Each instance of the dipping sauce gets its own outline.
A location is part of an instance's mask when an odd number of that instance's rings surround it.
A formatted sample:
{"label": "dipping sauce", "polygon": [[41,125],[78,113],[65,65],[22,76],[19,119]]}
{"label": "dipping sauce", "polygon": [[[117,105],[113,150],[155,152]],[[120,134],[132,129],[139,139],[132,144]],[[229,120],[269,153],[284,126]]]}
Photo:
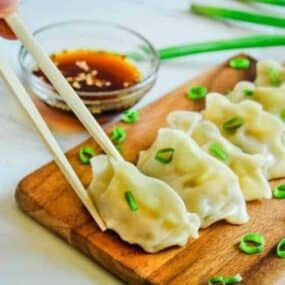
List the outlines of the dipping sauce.
{"label": "dipping sauce", "polygon": [[[92,92],[113,91],[130,87],[141,81],[141,74],[137,67],[124,55],[109,52],[85,49],[78,49],[76,50],[65,50],[51,55],[50,57],[74,89],[78,92]],[[40,69],[36,67],[33,71],[33,74],[39,77],[46,82],[49,83],[49,81]]]}

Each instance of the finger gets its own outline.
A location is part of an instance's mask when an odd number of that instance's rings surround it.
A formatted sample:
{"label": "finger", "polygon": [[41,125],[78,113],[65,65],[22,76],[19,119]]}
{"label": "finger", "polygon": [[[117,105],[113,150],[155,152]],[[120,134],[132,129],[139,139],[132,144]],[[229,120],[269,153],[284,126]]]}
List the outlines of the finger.
{"label": "finger", "polygon": [[0,0],[0,18],[2,18],[6,16],[16,10],[17,7],[19,3],[19,0]]}
{"label": "finger", "polygon": [[16,39],[16,36],[15,35],[4,21],[0,19],[0,36],[1,36],[7,39]]}

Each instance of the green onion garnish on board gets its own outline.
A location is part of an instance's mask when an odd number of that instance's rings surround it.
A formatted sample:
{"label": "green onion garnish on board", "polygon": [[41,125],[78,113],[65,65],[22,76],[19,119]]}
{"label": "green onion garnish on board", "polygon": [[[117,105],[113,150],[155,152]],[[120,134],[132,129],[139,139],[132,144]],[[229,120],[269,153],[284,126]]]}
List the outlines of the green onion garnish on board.
{"label": "green onion garnish on board", "polygon": [[155,160],[159,161],[160,163],[167,164],[171,162],[173,158],[174,152],[175,150],[172,148],[165,148],[158,150],[155,156]]}
{"label": "green onion garnish on board", "polygon": [[273,197],[279,199],[285,199],[285,184],[282,184],[278,185],[274,188],[273,193]]}
{"label": "green onion garnish on board", "polygon": [[225,277],[223,276],[215,276],[211,278],[208,282],[208,285],[212,285],[217,284],[221,285],[232,284],[240,283],[242,280],[242,278],[240,274],[235,274],[237,275]]}
{"label": "green onion garnish on board", "polygon": [[280,113],[280,118],[283,119],[281,120],[285,122],[285,109],[282,109]]}
{"label": "green onion garnish on board", "polygon": [[238,38],[234,38],[225,40],[221,40],[206,42],[182,44],[163,48],[161,48],[157,51],[161,60],[165,60],[179,57],[192,55],[202,53],[219,51],[236,49],[247,48],[268,47],[277,46],[281,46],[285,45],[285,35],[268,34],[258,35]]}
{"label": "green onion garnish on board", "polygon": [[131,211],[136,211],[138,210],[138,206],[135,198],[133,194],[131,193],[133,192],[127,191],[129,192],[125,192],[125,198]]}
{"label": "green onion garnish on board", "polygon": [[209,145],[208,150],[209,152],[217,158],[222,161],[227,161],[229,159],[229,155],[228,154],[223,148],[220,144],[216,143],[213,143]]}
{"label": "green onion garnish on board", "polygon": [[82,147],[79,152],[79,160],[82,161],[80,162],[84,164],[88,164],[90,163],[90,159],[95,156],[95,152],[93,148],[88,146],[84,146],[86,147]]}
{"label": "green onion garnish on board", "polygon": [[223,285],[225,284],[224,279],[224,277],[222,276],[216,276],[212,277],[212,278],[208,280],[208,285],[220,284]]}
{"label": "green onion garnish on board", "polygon": [[281,74],[281,70],[277,68],[270,68],[268,71],[269,81],[270,79],[270,84],[274,86],[279,86],[282,82]]}
{"label": "green onion garnish on board", "polygon": [[248,97],[250,97],[254,95],[254,90],[249,89],[245,89],[244,91],[243,89],[243,94]]}
{"label": "green onion garnish on board", "polygon": [[138,122],[139,116],[139,112],[134,110],[128,110],[124,112],[121,118],[121,120],[125,123],[132,124],[136,122],[137,120]]}
{"label": "green onion garnish on board", "polygon": [[187,98],[193,100],[199,100],[205,98],[208,92],[208,89],[204,86],[196,86],[189,88],[187,92]]}
{"label": "green onion garnish on board", "polygon": [[245,11],[214,6],[192,4],[190,8],[191,12],[199,15],[217,19],[220,18],[240,21],[272,26],[279,27],[285,27],[285,18],[281,17],[271,16],[272,15],[261,14]]}
{"label": "green onion garnish on board", "polygon": [[279,258],[285,258],[285,238],[283,239],[278,243],[276,253]]}
{"label": "green onion garnish on board", "polygon": [[228,132],[233,132],[237,130],[239,128],[244,124],[244,122],[243,118],[239,116],[236,116],[224,122],[223,127],[224,130]]}
{"label": "green onion garnish on board", "polygon": [[116,143],[116,144],[121,143],[126,140],[127,135],[125,129],[121,127],[114,127],[111,134],[111,140]]}
{"label": "green onion garnish on board", "polygon": [[240,242],[240,243],[239,247],[241,251],[247,254],[254,254],[259,253],[263,251],[265,245],[265,241],[264,236],[258,233],[248,233],[243,236]]}
{"label": "green onion garnish on board", "polygon": [[238,57],[231,59],[229,63],[229,66],[235,69],[239,69],[244,70],[249,68],[251,63],[249,59],[247,58],[241,57]]}

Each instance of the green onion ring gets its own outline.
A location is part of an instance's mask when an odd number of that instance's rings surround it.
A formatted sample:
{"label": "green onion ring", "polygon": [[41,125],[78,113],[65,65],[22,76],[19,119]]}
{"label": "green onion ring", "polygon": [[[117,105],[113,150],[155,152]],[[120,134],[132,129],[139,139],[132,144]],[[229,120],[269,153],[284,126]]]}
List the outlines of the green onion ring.
{"label": "green onion ring", "polygon": [[244,89],[243,92],[244,95],[248,97],[250,97],[254,95],[254,90],[248,89]]}
{"label": "green onion ring", "polygon": [[165,148],[158,150],[155,156],[155,160],[159,161],[160,163],[167,164],[171,162],[173,158],[174,152],[175,150],[172,148]]}
{"label": "green onion ring", "polygon": [[281,76],[281,72],[280,69],[276,68],[270,68],[268,71],[269,81],[270,79],[270,84],[274,86],[279,86],[282,82]]}
{"label": "green onion ring", "polygon": [[228,132],[233,132],[237,130],[239,128],[244,124],[244,120],[243,118],[239,116],[236,116],[224,122],[223,127],[224,130]]}
{"label": "green onion ring", "polygon": [[128,204],[131,211],[137,211],[138,209],[137,203],[135,198],[132,193],[133,192],[127,191],[129,192],[125,192],[125,198]]}
{"label": "green onion ring", "polygon": [[209,145],[208,150],[209,152],[217,158],[221,160],[222,161],[227,161],[229,159],[229,155],[228,154],[223,148],[220,144],[216,143],[213,143]]}
{"label": "green onion ring", "polygon": [[244,70],[249,68],[251,63],[249,59],[247,58],[240,57],[236,57],[236,58],[231,59],[229,63],[229,66],[235,69],[239,69]]}
{"label": "green onion ring", "polygon": [[111,138],[112,141],[116,143],[121,143],[126,140],[127,135],[125,129],[121,127],[114,127],[112,131]]}
{"label": "green onion ring", "polygon": [[128,110],[124,112],[122,116],[121,120],[126,123],[131,124],[136,123],[134,122],[138,121],[139,117],[139,112],[134,110]]}
{"label": "green onion ring", "polygon": [[276,253],[279,258],[285,258],[285,238],[283,239],[278,243]]}
{"label": "green onion ring", "polygon": [[273,197],[279,199],[285,199],[285,184],[281,184],[277,185],[274,189],[273,193]]}
{"label": "green onion ring", "polygon": [[225,284],[231,284],[240,283],[242,280],[242,278],[240,274],[235,274],[237,275],[226,277],[224,277]]}
{"label": "green onion ring", "polygon": [[205,98],[208,93],[208,89],[204,86],[196,86],[189,88],[189,90],[187,92],[187,98],[193,100],[199,100]]}
{"label": "green onion ring", "polygon": [[[263,251],[265,245],[265,241],[264,236],[258,233],[248,233],[243,236],[240,242],[239,249],[240,247],[240,250],[247,254],[254,254],[259,253]],[[253,243],[257,245],[253,246],[252,246],[247,243]]]}
{"label": "green onion ring", "polygon": [[95,152],[93,148],[88,146],[85,146],[81,148],[79,152],[79,160],[80,160],[82,164],[89,164],[90,162],[90,160],[93,156],[94,158]]}

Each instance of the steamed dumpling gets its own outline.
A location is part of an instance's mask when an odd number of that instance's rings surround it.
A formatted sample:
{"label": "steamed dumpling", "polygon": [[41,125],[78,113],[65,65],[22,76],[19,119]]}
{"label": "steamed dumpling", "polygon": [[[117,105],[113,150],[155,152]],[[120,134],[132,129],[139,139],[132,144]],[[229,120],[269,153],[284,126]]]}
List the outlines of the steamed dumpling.
{"label": "steamed dumpling", "polygon": [[211,122],[203,119],[201,114],[196,112],[182,111],[176,111],[169,114],[167,120],[170,126],[170,127],[180,129],[184,131],[195,140],[198,145],[204,150],[215,157],[212,146],[216,146],[220,147],[225,155],[220,157],[225,164],[238,176],[240,185],[243,192],[244,196],[247,201],[265,198],[271,198],[272,194],[269,184],[265,177],[264,168],[265,161],[263,159],[261,155],[250,155],[245,153],[222,136],[218,128]]}
{"label": "steamed dumpling", "polygon": [[[91,161],[93,174],[93,178],[88,191],[107,227],[118,233],[122,239],[132,244],[139,244],[146,252],[155,252],[173,245],[177,245],[184,246],[190,236],[197,239],[200,225],[200,219],[196,214],[192,214],[187,211],[182,200],[170,186],[159,180],[146,176],[139,172],[135,166],[125,161],[117,161],[104,155],[95,156]],[[132,211],[126,200],[126,192],[131,192],[136,202],[138,210]]]}
{"label": "steamed dumpling", "polygon": [[225,137],[244,151],[251,154],[262,154],[266,162],[267,174],[267,178],[274,178],[283,177],[285,174],[285,147],[283,139],[285,128],[284,124],[274,116],[264,111],[263,110],[261,105],[255,102],[247,100],[240,103],[232,103],[224,96],[214,93],[210,93],[206,99],[206,108],[203,114],[205,119],[212,121],[220,130]]}
{"label": "steamed dumpling", "polygon": [[262,60],[257,63],[257,76],[255,82],[256,86],[270,86],[277,87],[281,85],[285,82],[285,68],[279,63],[274,61],[266,60]]}
{"label": "steamed dumpling", "polygon": [[[188,136],[183,131],[172,129],[160,129],[155,142],[148,150],[140,153],[138,164],[138,168],[147,175],[161,179],[169,184],[182,198],[187,208],[190,212],[198,214],[202,222],[202,227],[206,227],[220,220],[224,219],[231,223],[238,224],[246,223],[248,219],[244,197],[241,191],[236,175],[225,165],[201,150],[199,146]],[[157,159],[158,151],[160,152],[165,149],[172,150],[172,159],[167,163],[163,163]]]}
{"label": "steamed dumpling", "polygon": [[240,102],[244,100],[252,100],[257,102],[262,105],[264,110],[271,113],[276,116],[280,119],[284,120],[285,116],[285,87],[271,87],[255,86],[253,83],[244,81],[237,84],[233,91],[227,96],[231,101],[236,103]]}

